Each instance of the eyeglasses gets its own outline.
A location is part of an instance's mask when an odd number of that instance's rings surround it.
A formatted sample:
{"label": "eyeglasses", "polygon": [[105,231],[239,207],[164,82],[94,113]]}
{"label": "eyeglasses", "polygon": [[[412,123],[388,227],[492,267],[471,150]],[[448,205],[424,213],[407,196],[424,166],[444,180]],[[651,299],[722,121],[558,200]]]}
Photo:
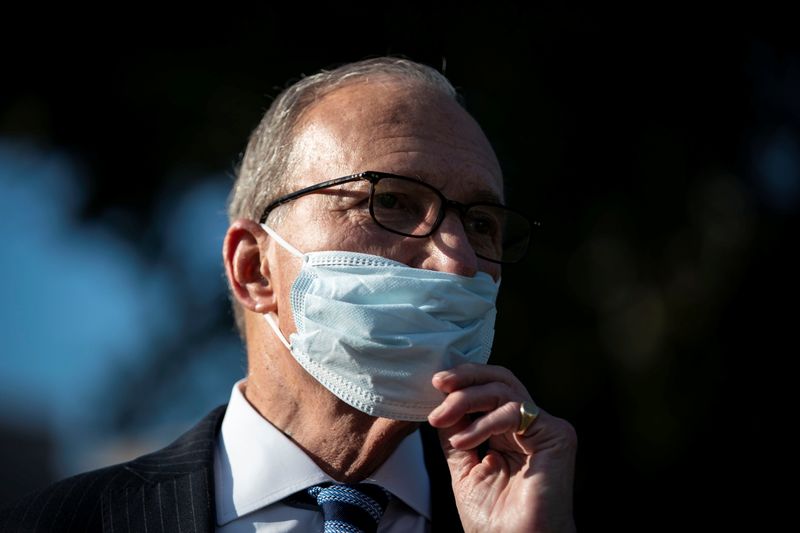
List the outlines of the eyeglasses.
{"label": "eyeglasses", "polygon": [[279,206],[313,192],[347,183],[366,181],[370,183],[369,196],[369,212],[376,224],[386,230],[403,236],[421,238],[428,237],[436,231],[444,219],[448,208],[452,208],[458,211],[468,239],[478,257],[497,263],[513,263],[522,259],[527,251],[531,233],[531,224],[523,214],[499,204],[488,202],[480,202],[465,204],[446,198],[436,187],[416,179],[382,172],[368,171],[323,182],[301,189],[281,197],[274,201],[265,208],[259,222],[265,223],[270,212]]}

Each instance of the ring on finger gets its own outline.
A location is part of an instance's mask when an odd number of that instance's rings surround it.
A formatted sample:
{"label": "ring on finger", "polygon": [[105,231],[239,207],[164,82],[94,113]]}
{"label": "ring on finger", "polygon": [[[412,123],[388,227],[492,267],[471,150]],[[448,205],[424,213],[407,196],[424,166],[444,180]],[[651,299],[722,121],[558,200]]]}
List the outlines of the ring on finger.
{"label": "ring on finger", "polygon": [[525,401],[520,403],[520,411],[521,419],[516,434],[523,435],[527,430],[536,420],[540,412],[539,408],[533,401]]}

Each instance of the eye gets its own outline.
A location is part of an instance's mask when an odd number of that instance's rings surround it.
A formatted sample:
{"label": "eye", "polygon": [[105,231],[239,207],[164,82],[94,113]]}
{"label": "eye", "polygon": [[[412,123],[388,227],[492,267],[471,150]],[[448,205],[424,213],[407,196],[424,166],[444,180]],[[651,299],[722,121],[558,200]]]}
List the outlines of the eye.
{"label": "eye", "polygon": [[475,213],[470,215],[465,222],[466,229],[470,234],[492,237],[499,235],[500,231],[500,225],[498,220],[494,217],[479,213]]}
{"label": "eye", "polygon": [[383,209],[393,209],[398,206],[399,200],[396,195],[389,193],[383,193],[375,195],[374,201],[377,207]]}
{"label": "eye", "polygon": [[464,227],[470,242],[478,254],[487,257],[502,257],[502,243],[504,228],[504,217],[501,208],[489,205],[479,205],[470,207],[463,219]]}

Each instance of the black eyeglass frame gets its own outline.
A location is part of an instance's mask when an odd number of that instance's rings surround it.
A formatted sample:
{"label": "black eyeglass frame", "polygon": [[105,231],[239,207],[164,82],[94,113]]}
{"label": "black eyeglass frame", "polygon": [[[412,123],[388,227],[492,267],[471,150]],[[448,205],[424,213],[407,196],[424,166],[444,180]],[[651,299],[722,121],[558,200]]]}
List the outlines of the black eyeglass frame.
{"label": "black eyeglass frame", "polygon": [[[488,202],[478,202],[466,204],[449,199],[434,186],[420,180],[404,176],[375,171],[365,171],[359,173],[329,180],[303,188],[280,197],[265,207],[259,220],[259,224],[264,224],[270,214],[275,208],[301,197],[317,191],[346,183],[363,180],[370,181],[369,213],[374,222],[380,227],[392,233],[408,237],[419,238],[425,238],[435,233],[443,221],[446,215],[447,208],[453,208],[458,212],[462,220],[469,209],[479,206],[499,207],[515,214],[527,221],[530,227],[529,236],[534,226],[540,226],[539,222],[532,222],[523,214],[519,211],[498,203]],[[420,235],[405,233],[386,226],[379,221],[374,214],[373,203],[375,187],[378,182],[386,178],[391,178],[409,181],[427,188],[435,193],[442,202],[437,218],[427,233]],[[519,261],[503,261],[486,257],[475,252],[477,256],[488,261],[501,264],[507,264]],[[526,254],[528,244],[526,244],[526,251],[521,254],[521,259]]]}

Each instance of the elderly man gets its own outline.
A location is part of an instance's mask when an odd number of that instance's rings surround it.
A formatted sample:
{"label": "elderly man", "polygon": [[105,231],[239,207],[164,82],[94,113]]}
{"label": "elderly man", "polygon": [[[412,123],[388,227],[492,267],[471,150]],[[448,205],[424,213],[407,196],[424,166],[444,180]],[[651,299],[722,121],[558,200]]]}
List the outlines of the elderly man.
{"label": "elderly man", "polygon": [[502,265],[522,258],[530,229],[523,216],[504,206],[501,169],[482,130],[457,102],[452,86],[436,71],[409,61],[383,58],[356,63],[308,77],[286,90],[273,104],[250,139],[230,201],[231,222],[223,245],[223,261],[248,355],[248,377],[235,385],[227,409],[219,408],[170,447],[125,464],[68,479],[0,513],[0,526],[29,530],[198,531],[450,531],[573,531],[572,492],[575,438],[571,425],[538,409],[520,380],[504,368],[486,364],[492,342],[495,299]]}

